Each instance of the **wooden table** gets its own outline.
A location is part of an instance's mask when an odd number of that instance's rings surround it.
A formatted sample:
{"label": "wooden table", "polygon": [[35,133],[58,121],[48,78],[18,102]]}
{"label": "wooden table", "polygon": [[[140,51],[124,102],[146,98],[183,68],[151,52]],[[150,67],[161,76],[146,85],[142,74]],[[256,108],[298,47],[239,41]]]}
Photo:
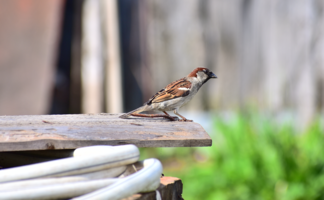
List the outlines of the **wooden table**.
{"label": "wooden table", "polygon": [[139,118],[121,119],[117,117],[121,114],[103,114],[85,114],[63,115],[44,115],[0,116],[0,152],[13,151],[44,150],[73,149],[85,146],[98,145],[113,145],[134,144],[139,147],[187,147],[212,146],[212,140],[200,124],[192,122],[171,122],[166,119],[157,118],[153,119],[147,118]]}

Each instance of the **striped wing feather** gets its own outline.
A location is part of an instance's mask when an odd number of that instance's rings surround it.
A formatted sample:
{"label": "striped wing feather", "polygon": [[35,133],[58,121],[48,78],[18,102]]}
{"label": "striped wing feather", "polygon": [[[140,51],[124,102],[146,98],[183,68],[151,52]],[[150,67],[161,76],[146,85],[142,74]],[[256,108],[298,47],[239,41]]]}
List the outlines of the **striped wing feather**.
{"label": "striped wing feather", "polygon": [[186,96],[189,95],[189,90],[185,90],[191,88],[191,82],[186,80],[185,78],[178,80],[170,84],[151,97],[151,99],[145,104],[149,105],[153,103],[157,103],[173,99]]}

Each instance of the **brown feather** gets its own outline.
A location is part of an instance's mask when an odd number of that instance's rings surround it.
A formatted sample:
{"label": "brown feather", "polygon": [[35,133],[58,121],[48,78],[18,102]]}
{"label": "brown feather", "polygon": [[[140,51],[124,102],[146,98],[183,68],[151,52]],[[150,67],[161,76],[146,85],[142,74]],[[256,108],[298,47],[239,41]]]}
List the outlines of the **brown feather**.
{"label": "brown feather", "polygon": [[197,77],[197,72],[200,71],[206,70],[209,71],[207,68],[197,68],[193,70],[187,77]]}
{"label": "brown feather", "polygon": [[191,87],[191,82],[186,80],[186,78],[182,78],[182,79],[175,81],[168,85],[150,98],[148,102],[145,103],[148,105],[149,105],[153,103],[157,103],[169,100],[176,98],[183,97],[189,95],[189,91],[187,90],[179,90],[179,88],[186,88],[190,89]]}

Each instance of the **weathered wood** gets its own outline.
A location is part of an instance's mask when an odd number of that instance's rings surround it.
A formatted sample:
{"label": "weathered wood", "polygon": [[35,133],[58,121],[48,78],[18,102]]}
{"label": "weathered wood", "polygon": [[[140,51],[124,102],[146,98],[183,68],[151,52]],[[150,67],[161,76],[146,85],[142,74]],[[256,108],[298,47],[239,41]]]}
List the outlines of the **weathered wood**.
{"label": "weathered wood", "polygon": [[[179,178],[171,177],[163,177],[160,179],[161,181],[159,188],[157,190],[160,194],[162,198],[162,199],[171,200],[183,200],[182,196],[183,186],[182,182]],[[122,200],[156,200],[156,193],[155,191],[153,192],[136,194]]]}
{"label": "weathered wood", "polygon": [[202,127],[198,124],[193,122],[173,122],[163,119],[145,119],[141,118],[121,119],[117,117],[121,114],[106,114],[101,114],[60,115],[41,115],[19,116],[0,116],[0,152],[11,151],[43,150],[54,149],[73,149],[84,146],[97,145],[111,145],[134,144],[140,147],[182,147],[205,146],[211,146],[212,140]]}

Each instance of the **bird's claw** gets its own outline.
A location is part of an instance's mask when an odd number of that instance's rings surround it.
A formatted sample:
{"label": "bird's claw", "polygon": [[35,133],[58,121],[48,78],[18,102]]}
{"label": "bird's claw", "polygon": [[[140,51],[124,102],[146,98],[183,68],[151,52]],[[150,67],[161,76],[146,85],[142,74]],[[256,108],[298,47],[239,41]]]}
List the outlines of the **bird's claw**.
{"label": "bird's claw", "polygon": [[177,117],[171,117],[175,120],[173,121],[179,121],[179,118]]}
{"label": "bird's claw", "polygon": [[180,119],[177,117],[171,116],[169,115],[165,115],[167,116],[162,116],[170,120],[171,121],[177,121]]}
{"label": "bird's claw", "polygon": [[179,121],[179,118],[178,117],[170,116],[167,118],[171,121]]}
{"label": "bird's claw", "polygon": [[182,119],[178,121],[185,122],[193,122],[193,120],[183,119]]}

